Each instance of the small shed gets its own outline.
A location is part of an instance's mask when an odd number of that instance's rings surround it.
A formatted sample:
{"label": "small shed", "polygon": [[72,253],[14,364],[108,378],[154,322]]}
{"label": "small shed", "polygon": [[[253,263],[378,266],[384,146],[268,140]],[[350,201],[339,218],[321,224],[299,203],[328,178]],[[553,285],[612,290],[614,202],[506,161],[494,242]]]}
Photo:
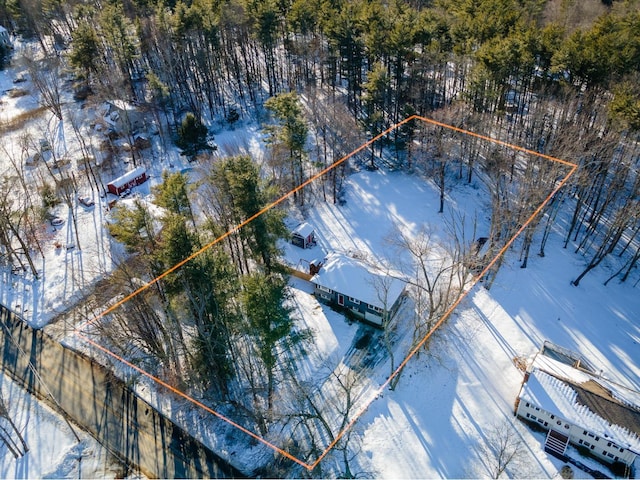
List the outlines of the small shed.
{"label": "small shed", "polygon": [[107,188],[109,192],[115,195],[119,195],[125,190],[144,183],[148,178],[144,167],[138,167],[135,169],[130,171],[108,183]]}
{"label": "small shed", "polygon": [[303,222],[297,227],[293,231],[291,237],[291,242],[292,244],[304,249],[315,245],[315,232],[313,227],[307,222]]}

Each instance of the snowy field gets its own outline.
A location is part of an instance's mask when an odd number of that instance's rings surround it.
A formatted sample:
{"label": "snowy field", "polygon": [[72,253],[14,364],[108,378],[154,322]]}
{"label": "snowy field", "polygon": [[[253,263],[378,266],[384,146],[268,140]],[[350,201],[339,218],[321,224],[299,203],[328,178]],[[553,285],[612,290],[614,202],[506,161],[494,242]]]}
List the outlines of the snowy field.
{"label": "snowy field", "polygon": [[[564,230],[561,221],[548,242],[545,258],[531,257],[527,270],[519,268],[518,251],[510,251],[490,290],[477,285],[432,341],[430,350],[409,361],[397,388],[375,400],[354,427],[364,439],[354,461],[354,473],[381,478],[434,478],[487,477],[490,469],[487,452],[492,427],[503,422],[512,422],[527,448],[516,473],[521,477],[557,477],[562,464],[543,453],[544,438],[513,419],[513,407],[523,376],[513,363],[516,357],[531,361],[545,339],[582,354],[608,378],[640,391],[640,329],[637,318],[640,307],[640,296],[632,284],[603,283],[615,267],[604,264],[585,277],[578,288],[570,284],[585,264],[583,258],[562,247]],[[426,224],[437,236],[443,232],[441,215],[437,215],[438,195],[435,186],[413,175],[381,171],[355,173],[347,182],[346,205],[338,206],[317,201],[308,208],[304,216],[318,231],[318,245],[304,254],[312,259],[334,250],[355,253],[376,260],[393,258],[387,240],[396,225],[413,234]],[[59,206],[55,213],[66,221],[62,226],[43,225],[44,259],[39,260],[40,279],[11,272],[10,266],[0,267],[0,302],[21,314],[34,326],[43,326],[88,291],[123,257],[120,247],[106,234],[107,205],[97,192],[88,191],[97,203],[92,207],[75,206],[79,218],[80,249],[76,247],[68,208]],[[3,378],[3,393],[30,445],[30,453],[16,461],[8,450],[0,448],[0,477],[114,477],[97,452],[100,448],[85,437],[79,445],[61,420]],[[324,306],[319,305],[305,284],[296,280],[291,282],[296,298],[296,315],[316,332],[315,350],[308,358],[309,377],[329,358],[342,358],[355,337],[358,327]],[[178,401],[159,397],[155,387],[142,377],[137,391],[187,428],[209,424],[209,415]],[[155,138],[145,160],[152,180],[134,190],[134,195],[146,198],[164,168],[176,171],[189,167],[175,150],[165,151]],[[246,124],[233,131],[219,131],[215,138],[221,153],[245,151],[261,158],[260,128],[255,124]],[[487,210],[479,189],[460,186],[449,192],[446,205],[473,216]],[[35,106],[33,96],[14,100],[2,95],[2,120]],[[219,451],[230,447],[214,432],[203,429],[196,434]],[[53,129],[69,151],[75,150],[68,124]],[[0,71],[0,92],[13,88],[14,71]],[[370,387],[381,384],[390,367],[382,363]],[[252,452],[228,452],[229,457],[250,464]],[[304,218],[293,211],[289,220],[291,228]],[[301,254],[287,245],[285,253],[289,258]],[[46,113],[33,126],[51,123]],[[488,219],[477,216],[480,227]],[[11,144],[11,137],[4,137],[4,145]],[[587,475],[574,469],[575,476]],[[30,88],[27,81],[20,88]]]}
{"label": "snowy field", "polygon": [[[505,263],[490,290],[477,285],[436,337],[429,352],[409,361],[398,387],[374,402],[355,427],[364,433],[364,444],[358,460],[362,472],[385,478],[487,477],[490,467],[486,459],[488,432],[503,421],[513,422],[528,449],[527,459],[515,471],[519,477],[556,477],[561,463],[543,452],[544,437],[529,430],[513,418],[513,408],[523,377],[514,364],[515,358],[531,362],[545,339],[580,353],[597,367],[603,376],[636,390],[640,390],[640,328],[635,317],[640,310],[640,296],[632,284],[602,284],[608,275],[607,267],[594,271],[578,288],[569,284],[580,269],[583,260],[561,245],[563,233],[560,225],[550,238],[546,258],[533,257],[527,269],[520,269],[516,250],[508,251]],[[349,180],[346,206],[342,207],[320,203],[310,210],[307,218],[319,231],[318,250],[357,250],[379,255],[388,249],[385,238],[398,222],[410,230],[427,223],[437,232],[443,222],[437,213],[438,199],[435,186],[404,174],[379,171],[355,173]],[[483,207],[483,201],[473,187],[457,187],[449,196],[447,203],[472,215],[475,209]],[[350,342],[351,336],[329,329],[318,336],[329,353],[325,338]],[[588,474],[576,470],[576,476]]]}
{"label": "snowy field", "polygon": [[75,426],[73,428],[78,436],[78,440],[69,426],[62,417],[27,393],[5,375],[0,375],[0,392],[7,408],[9,416],[16,426],[28,448],[26,454],[17,434],[11,430],[9,423],[4,419],[0,419],[0,424],[4,430],[2,436],[9,436],[19,446],[19,455],[16,459],[11,451],[4,443],[0,443],[0,478],[28,479],[41,478],[121,478],[124,473],[106,450],[90,436]]}
{"label": "snowy field", "polygon": [[[636,390],[640,389],[640,353],[638,346],[640,331],[633,315],[640,310],[640,299],[632,285],[602,284],[609,274],[607,265],[584,279],[579,288],[569,284],[580,269],[582,259],[561,246],[563,235],[561,224],[550,238],[546,258],[532,257],[528,269],[520,269],[516,249],[508,252],[506,261],[490,290],[477,285],[432,341],[430,350],[410,360],[396,389],[378,397],[354,426],[364,439],[352,464],[352,471],[378,478],[452,478],[489,476],[492,467],[488,452],[492,431],[505,423],[512,425],[526,447],[524,455],[508,472],[519,477],[558,477],[563,463],[543,452],[544,435],[530,430],[513,417],[514,403],[524,375],[514,364],[517,359],[530,363],[546,339],[582,354],[607,378]],[[317,229],[317,246],[307,250],[283,244],[285,257],[293,264],[305,265],[300,259],[312,260],[335,250],[389,260],[388,236],[397,227],[415,231],[427,223],[435,233],[442,231],[436,187],[407,173],[381,171],[356,173],[349,178],[345,206],[317,202],[308,208],[304,219]],[[302,377],[313,378],[329,360],[343,359],[361,327],[316,301],[308,283],[292,278],[296,316],[303,326],[315,331],[314,347],[299,373]],[[159,404],[166,413],[239,464],[249,466],[264,456],[257,450],[237,451],[216,434],[221,424],[195,408],[193,417],[184,401],[173,402],[157,398],[146,380],[140,394]],[[477,188],[457,186],[448,196],[447,205],[466,211],[471,216],[485,208]],[[389,373],[388,363],[382,363],[359,393],[359,400],[367,400]],[[588,466],[607,472],[605,467],[570,450],[570,454]],[[291,228],[304,218],[297,214],[289,218]],[[589,474],[573,468],[576,478],[590,478]]]}

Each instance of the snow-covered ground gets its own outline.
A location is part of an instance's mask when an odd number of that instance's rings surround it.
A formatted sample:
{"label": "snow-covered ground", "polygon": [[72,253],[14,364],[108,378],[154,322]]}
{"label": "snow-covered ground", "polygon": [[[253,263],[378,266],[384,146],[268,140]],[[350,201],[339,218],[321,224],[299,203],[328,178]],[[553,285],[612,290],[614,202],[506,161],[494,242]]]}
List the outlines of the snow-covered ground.
{"label": "snow-covered ground", "polygon": [[[49,213],[63,221],[61,225],[52,226],[50,222],[42,221],[38,235],[38,241],[45,256],[34,255],[39,279],[27,272],[12,273],[12,265],[0,265],[0,302],[22,316],[33,328],[40,328],[92,290],[94,283],[110,272],[123,259],[123,248],[108,235],[107,223],[111,220],[107,202],[115,200],[113,196],[106,197],[89,182],[84,174],[74,171],[79,188],[76,195],[90,198],[95,204],[87,207],[74,199],[73,209],[78,218],[77,238],[73,223],[72,211],[62,202]],[[8,154],[0,156],[0,176],[16,177],[17,173],[8,156],[22,164],[21,138],[27,133],[31,136],[28,153],[35,153],[41,139],[49,142],[59,158],[66,157],[76,159],[83,157],[71,123],[72,116],[79,123],[86,142],[97,145],[102,137],[89,127],[100,117],[99,113],[88,108],[81,110],[80,105],[69,98],[66,103],[66,117],[61,123],[48,111],[41,112],[17,130],[6,133],[0,140],[0,150]],[[117,202],[130,204],[134,198],[149,198],[151,185],[159,183],[163,171],[192,171],[195,179],[199,173],[197,165],[190,164],[175,147],[166,149],[157,136],[151,136],[151,148],[141,151],[142,161],[150,181],[131,189],[133,196]],[[0,122],[10,121],[26,111],[32,111],[38,106],[37,93],[28,79],[16,85],[12,83],[21,70],[9,69],[0,72]],[[232,153],[249,153],[260,160],[264,147],[261,143],[259,125],[250,124],[236,131],[221,131],[216,140],[220,146],[219,154]],[[120,151],[113,163],[121,165],[120,169],[93,167],[104,185],[125,171],[133,169],[127,151]],[[40,161],[32,166],[24,166],[25,178],[33,185],[41,185],[43,181],[53,182]],[[9,96],[8,92],[17,87],[30,93],[16,99]]]}
{"label": "snow-covered ground", "polygon": [[[386,478],[478,477],[490,475],[487,457],[488,431],[503,421],[513,423],[527,448],[528,454],[516,471],[518,476],[555,477],[561,463],[543,452],[544,437],[529,430],[513,418],[514,405],[524,374],[515,365],[516,360],[532,361],[544,341],[548,340],[582,354],[606,377],[636,390],[640,389],[640,330],[635,317],[640,309],[640,296],[632,284],[602,284],[608,275],[607,267],[596,271],[577,287],[569,284],[581,267],[582,259],[561,246],[563,235],[561,224],[552,235],[544,258],[534,257],[526,269],[521,269],[515,249],[508,252],[505,263],[489,291],[477,285],[431,343],[430,351],[414,358],[408,363],[398,387],[374,401],[357,425],[364,435],[364,442],[358,462],[362,470]],[[386,238],[396,224],[415,229],[421,224],[428,224],[434,232],[442,231],[442,216],[437,214],[438,200],[435,186],[403,173],[359,172],[349,179],[346,205],[342,207],[320,203],[310,210],[307,218],[318,230],[318,249],[322,252],[335,249],[379,255],[388,249]],[[485,207],[479,192],[472,187],[456,187],[450,194],[448,203],[472,215]],[[330,327],[317,338],[341,338],[331,332]],[[310,259],[319,255],[312,250],[304,254]],[[479,230],[483,227],[483,218],[478,214]],[[588,475],[577,470],[576,475]]]}
{"label": "snow-covered ground", "polygon": [[[17,384],[4,375],[0,375],[0,391],[9,415],[26,443],[28,450],[25,454],[23,447],[17,434],[11,430],[10,424],[4,419],[0,419],[0,424],[5,430],[2,436],[8,436],[19,445],[22,456],[15,458],[7,446],[0,441],[0,478],[28,479],[33,478],[120,478],[125,474],[107,451],[89,435],[76,426],[70,427],[61,416],[27,393]],[[72,427],[80,439],[76,439]]]}
{"label": "snow-covered ground", "polygon": [[[491,466],[487,453],[492,427],[506,421],[513,424],[527,448],[517,476],[557,477],[561,463],[543,453],[543,437],[513,419],[513,406],[523,377],[514,363],[514,359],[531,360],[545,339],[582,354],[608,378],[639,391],[640,387],[640,329],[636,318],[640,308],[639,291],[630,284],[603,283],[609,273],[606,263],[591,273],[576,288],[570,284],[585,263],[583,258],[562,247],[563,231],[561,222],[550,238],[544,258],[532,257],[527,269],[520,269],[516,251],[510,251],[490,290],[476,286],[430,344],[430,349],[408,362],[397,388],[378,397],[355,425],[363,439],[361,449],[355,458],[353,472],[384,478],[488,477]],[[355,173],[347,181],[346,205],[340,206],[317,201],[307,208],[304,219],[312,223],[318,233],[318,245],[306,252],[287,244],[285,254],[294,263],[302,257],[310,261],[333,249],[381,261],[394,259],[388,241],[396,226],[414,235],[424,225],[437,236],[445,234],[441,215],[437,214],[438,198],[435,186],[415,176],[383,171]],[[66,221],[61,227],[43,226],[44,259],[39,260],[40,279],[11,272],[10,266],[0,268],[0,302],[24,316],[33,326],[43,326],[57,313],[78,299],[121,258],[121,248],[106,234],[106,200],[91,191],[96,204],[88,208],[77,205],[81,248],[65,248],[76,243],[70,228],[71,218],[66,206],[54,212]],[[25,459],[15,461],[8,451],[0,449],[1,477],[75,477],[78,455],[99,449],[86,438],[79,447],[59,418],[50,417],[55,428],[46,426],[45,414],[31,409],[42,408],[30,397],[19,397],[18,389],[13,386],[4,399],[16,399],[11,407],[33,444]],[[357,334],[358,324],[348,324],[343,317],[318,303],[301,280],[292,281],[297,316],[316,332],[314,352],[309,356],[307,375],[312,376],[328,357],[342,358]],[[219,451],[231,449],[222,436],[201,427],[212,420],[195,406],[189,413],[184,401],[162,398],[148,379],[139,378],[138,392],[194,432]],[[221,131],[215,134],[220,153],[246,151],[261,158],[260,128],[248,122],[233,131]],[[165,168],[177,171],[190,167],[174,150],[165,151],[155,138],[146,161],[151,180],[133,192],[145,198]],[[477,218],[481,229],[487,219],[477,212],[487,211],[481,190],[470,186],[453,188],[446,204]],[[3,94],[0,121],[36,105],[29,95],[15,100]],[[13,88],[14,71],[0,71],[0,92]],[[368,386],[375,390],[390,368],[383,362]],[[82,476],[112,476],[97,455],[95,469]],[[226,452],[238,461],[251,463],[251,452]],[[73,134],[64,126],[67,149],[73,150]],[[288,219],[292,228],[304,218],[297,212]],[[3,391],[10,384],[3,379]],[[576,476],[587,475],[573,469]]]}
{"label": "snow-covered ground", "polygon": [[[512,465],[511,474],[530,477],[557,477],[563,463],[543,452],[544,436],[525,427],[513,417],[514,404],[524,375],[515,365],[520,362],[530,363],[546,339],[584,355],[604,376],[636,390],[640,389],[639,329],[633,315],[640,310],[640,298],[632,284],[602,284],[609,272],[606,265],[575,287],[569,282],[575,277],[583,260],[562,246],[563,234],[561,222],[550,238],[545,258],[533,257],[527,269],[521,269],[516,248],[508,252],[505,263],[489,291],[477,285],[430,344],[430,350],[410,359],[398,387],[377,397],[354,426],[363,436],[362,448],[352,463],[352,471],[384,478],[484,477],[491,474],[490,445],[497,440],[489,433],[506,423],[512,427],[526,448],[517,465]],[[437,215],[437,190],[430,183],[405,173],[380,171],[360,172],[349,177],[345,206],[338,206],[318,201],[308,208],[304,219],[316,227],[317,246],[306,250],[283,243],[284,254],[291,264],[304,268],[307,262],[335,250],[370,258],[390,260],[389,235],[396,227],[415,232],[426,223],[435,234],[444,232],[441,215]],[[315,331],[314,348],[298,373],[305,378],[313,378],[329,359],[343,359],[361,327],[317,302],[308,283],[294,278],[291,283],[295,298],[295,314],[303,326]],[[465,211],[471,217],[486,209],[479,190],[471,186],[454,188],[446,204]],[[359,400],[367,400],[389,373],[389,364],[382,363],[359,393]],[[199,432],[204,441],[223,450],[229,446],[212,430]],[[187,425],[199,423],[189,419],[184,404],[179,408],[164,404],[166,412],[182,412],[178,419]],[[252,465],[254,452],[233,452],[229,454],[243,465]],[[605,467],[571,449],[571,454],[597,470],[606,471]],[[303,219],[299,214],[288,219],[292,229]],[[573,468],[575,476],[589,478],[589,474]],[[487,221],[477,214],[479,229]],[[206,424],[209,416],[200,414],[198,418]]]}

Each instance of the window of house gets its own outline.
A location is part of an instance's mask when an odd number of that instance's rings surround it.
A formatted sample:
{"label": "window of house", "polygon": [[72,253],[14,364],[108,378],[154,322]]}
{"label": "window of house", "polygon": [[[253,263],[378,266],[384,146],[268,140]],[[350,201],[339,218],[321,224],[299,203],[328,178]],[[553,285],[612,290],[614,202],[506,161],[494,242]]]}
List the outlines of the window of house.
{"label": "window of house", "polygon": [[526,404],[526,407],[529,407],[530,405],[528,401]]}
{"label": "window of house", "polygon": [[624,452],[624,450],[621,446],[619,449],[620,452]]}
{"label": "window of house", "polygon": [[545,428],[546,427],[548,426],[548,422],[546,420],[544,423]]}
{"label": "window of house", "polygon": [[595,439],[597,441],[599,441],[600,437],[596,436]]}
{"label": "window of house", "polygon": [[382,312],[382,309],[376,306],[370,305],[369,304],[369,308],[374,311],[379,313]]}
{"label": "window of house", "polygon": [[526,413],[526,417],[529,418],[530,416],[530,414],[528,413]]}
{"label": "window of house", "polygon": [[609,448],[611,446],[611,442],[608,442],[607,445]]}
{"label": "window of house", "polygon": [[322,292],[321,297],[327,300],[331,300],[331,299],[330,295],[328,295],[324,293],[323,294]]}
{"label": "window of house", "polygon": [[610,458],[614,458],[614,455],[611,453],[607,453],[607,456]]}
{"label": "window of house", "polygon": [[618,461],[619,459],[618,455],[617,457],[616,455],[614,458],[615,461]]}
{"label": "window of house", "polygon": [[533,420],[537,420],[537,417],[533,415],[532,415],[529,417]]}
{"label": "window of house", "polygon": [[323,292],[332,293],[332,290],[328,288],[318,284],[316,284],[317,288]]}
{"label": "window of house", "polygon": [[570,428],[569,424],[565,424],[564,427],[565,429],[569,429]]}
{"label": "window of house", "polygon": [[550,417],[552,420],[555,419],[555,415],[552,414]]}
{"label": "window of house", "polygon": [[543,424],[545,423],[543,419],[541,418],[540,417],[537,421],[539,422],[537,423]]}
{"label": "window of house", "polygon": [[585,441],[584,444],[585,448],[586,447],[592,446],[591,445],[589,442]]}
{"label": "window of house", "polygon": [[592,433],[588,433],[585,431],[589,437],[594,438],[594,435]]}
{"label": "window of house", "polygon": [[581,444],[583,444],[583,440],[581,439],[579,439],[578,443]]}
{"label": "window of house", "polygon": [[595,445],[591,445],[590,449],[591,448],[593,451],[595,449]]}
{"label": "window of house", "polygon": [[607,451],[605,450],[603,450],[602,455],[606,456],[607,455]]}
{"label": "window of house", "polygon": [[559,419],[558,421],[556,421],[557,426],[558,425],[562,425],[562,423]]}
{"label": "window of house", "polygon": [[361,302],[357,299],[352,297],[348,297],[349,302],[350,302],[354,304],[359,305],[360,303]]}

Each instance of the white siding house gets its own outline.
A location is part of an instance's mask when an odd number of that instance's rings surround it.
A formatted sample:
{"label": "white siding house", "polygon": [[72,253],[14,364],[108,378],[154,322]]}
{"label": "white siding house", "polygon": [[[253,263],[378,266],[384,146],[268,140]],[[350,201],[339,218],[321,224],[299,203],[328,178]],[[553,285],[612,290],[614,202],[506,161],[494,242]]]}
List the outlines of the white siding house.
{"label": "white siding house", "polygon": [[144,114],[137,105],[121,100],[112,100],[105,103],[102,108],[102,112],[105,122],[112,128],[122,134],[132,134],[141,130],[144,128]]}
{"label": "white siding house", "polygon": [[640,451],[640,393],[612,383],[588,370],[565,363],[560,360],[539,354],[530,370],[526,375],[516,405],[516,415],[524,420],[535,424],[548,431],[544,449],[555,455],[565,456],[567,444],[571,444],[608,464],[622,464],[630,469]]}

